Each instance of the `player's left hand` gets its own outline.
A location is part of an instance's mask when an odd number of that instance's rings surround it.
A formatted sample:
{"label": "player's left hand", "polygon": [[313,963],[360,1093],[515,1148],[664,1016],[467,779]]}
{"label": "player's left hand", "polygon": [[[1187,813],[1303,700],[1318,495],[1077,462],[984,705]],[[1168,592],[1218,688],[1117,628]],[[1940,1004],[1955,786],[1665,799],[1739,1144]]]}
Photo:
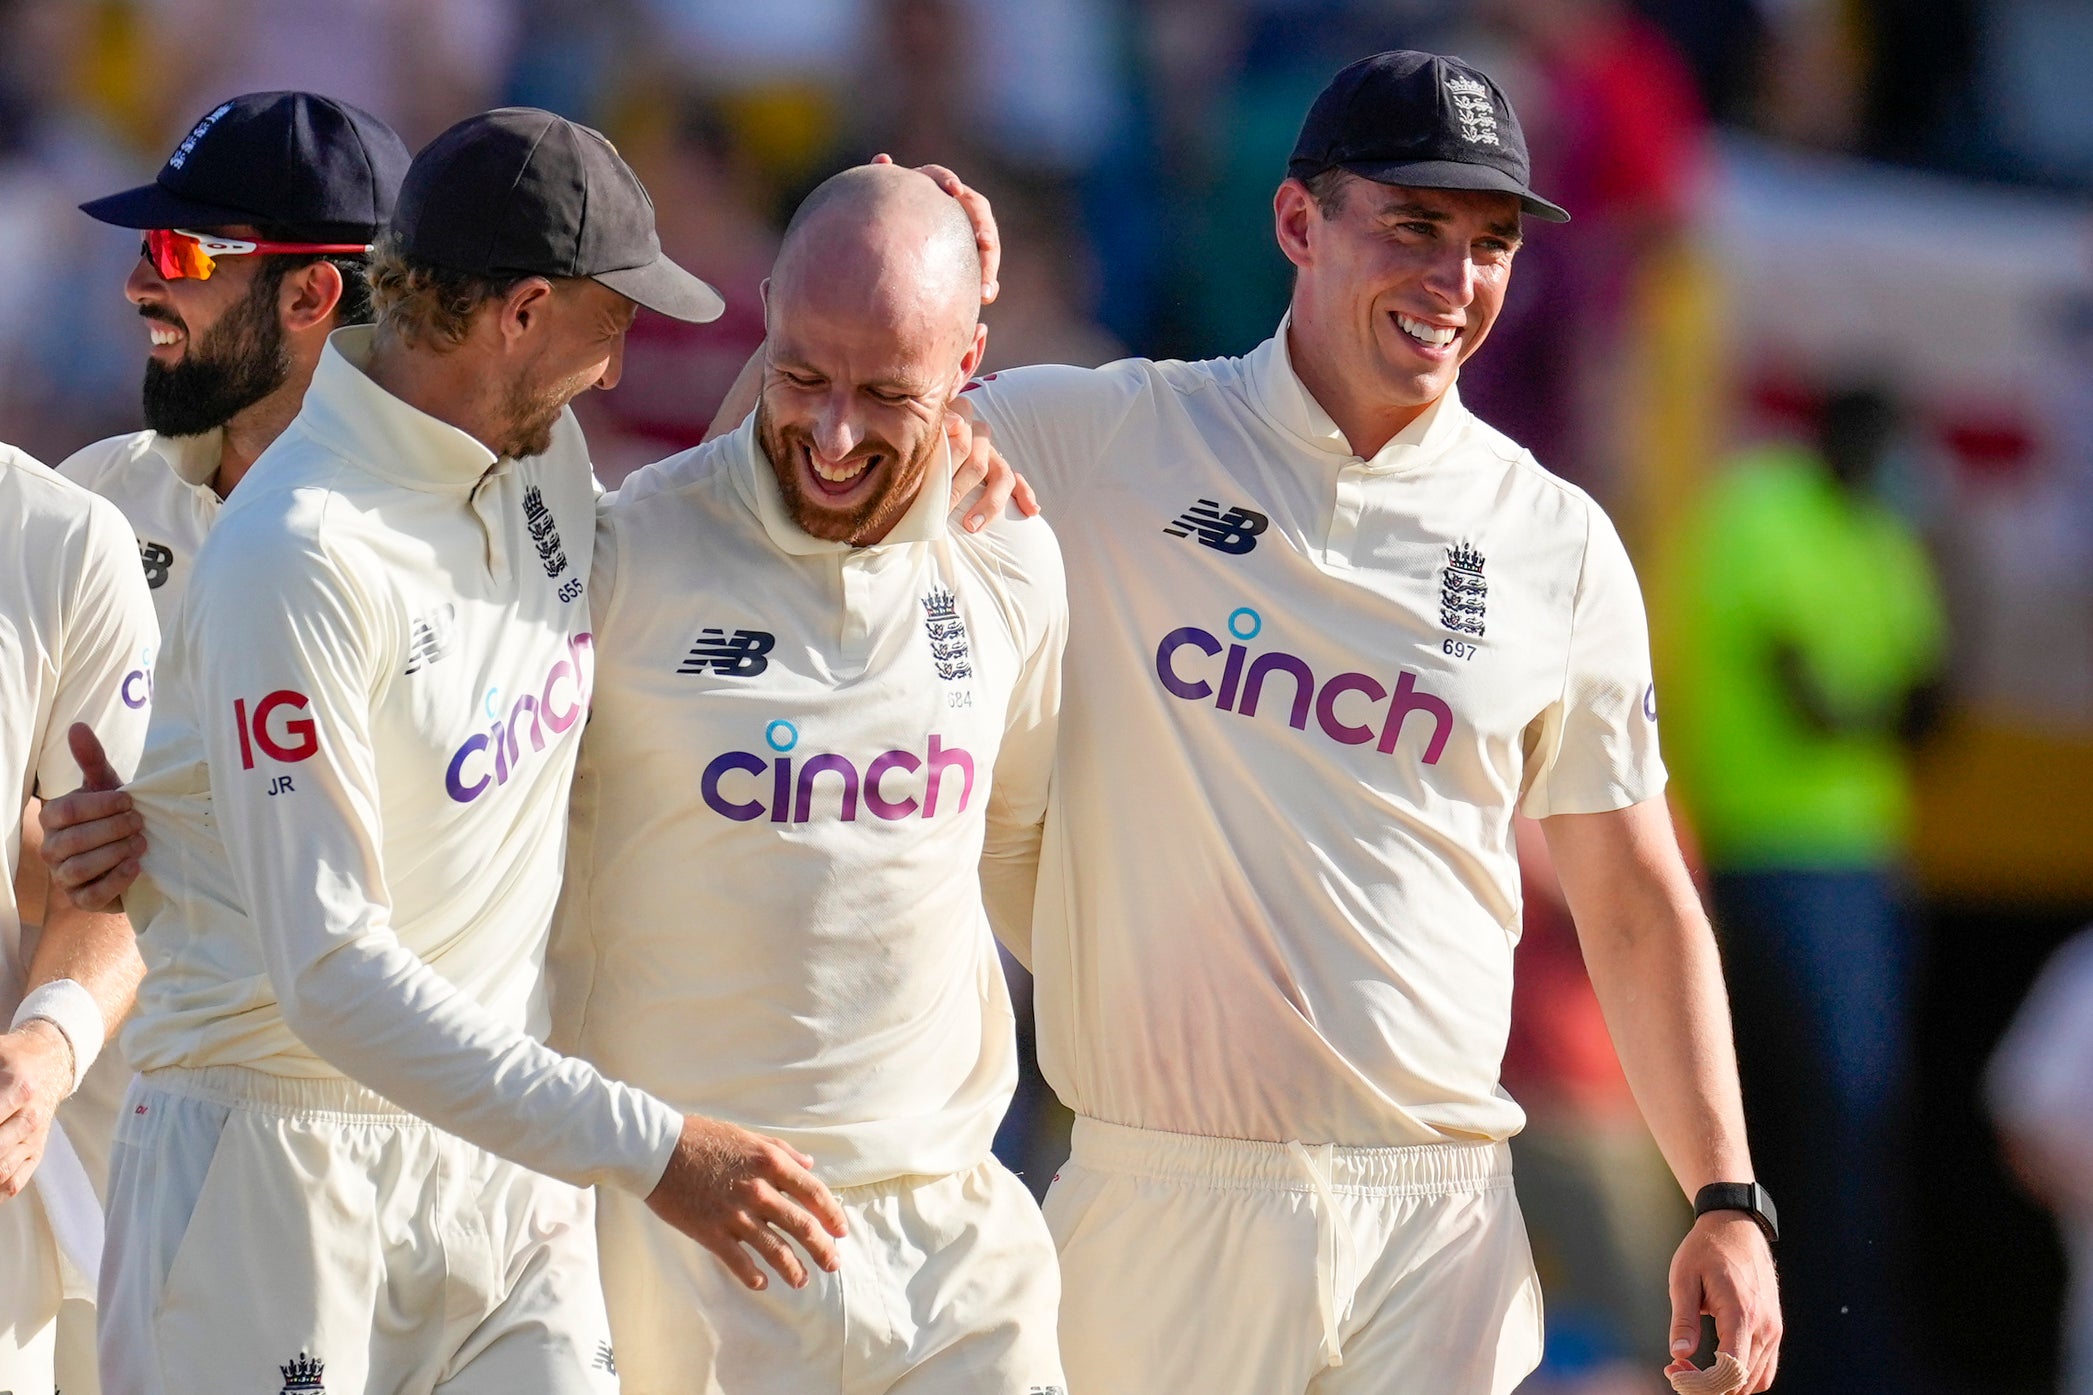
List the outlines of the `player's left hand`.
{"label": "player's left hand", "polygon": [[1700,1341],[1702,1313],[1715,1319],[1718,1349],[1734,1355],[1747,1371],[1743,1395],[1766,1391],[1775,1377],[1783,1328],[1774,1263],[1767,1239],[1749,1216],[1732,1211],[1713,1211],[1699,1217],[1674,1256],[1669,1279],[1672,1313],[1669,1375],[1690,1368],[1690,1356]]}
{"label": "player's left hand", "polygon": [[[959,202],[973,226],[981,265],[982,285],[981,299],[983,304],[994,303],[999,292],[1000,235],[987,197],[968,186],[949,168],[933,163],[914,168],[933,179],[948,194]],[[892,156],[882,153],[873,157],[872,164],[893,164]]]}
{"label": "player's left hand", "polygon": [[34,1019],[15,1031],[0,1035],[0,1202],[15,1197],[28,1185],[44,1153],[57,1106],[71,1088],[74,1073],[70,1046],[63,1034],[48,1022]]}
{"label": "player's left hand", "polygon": [[950,507],[955,508],[978,486],[981,494],[962,522],[967,531],[976,532],[1012,502],[1021,514],[1029,517],[1039,513],[1036,497],[1029,485],[993,446],[988,423],[978,420],[965,400],[956,400],[948,411],[944,423],[954,467]]}

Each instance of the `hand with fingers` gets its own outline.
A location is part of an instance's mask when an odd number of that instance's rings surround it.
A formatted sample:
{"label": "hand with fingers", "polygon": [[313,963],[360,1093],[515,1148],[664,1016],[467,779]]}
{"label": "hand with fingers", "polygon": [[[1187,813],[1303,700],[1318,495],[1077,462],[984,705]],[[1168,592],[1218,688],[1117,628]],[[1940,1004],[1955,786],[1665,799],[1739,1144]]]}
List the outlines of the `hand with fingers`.
{"label": "hand with fingers", "polygon": [[[1699,1217],[1674,1256],[1670,1272],[1672,1362],[1665,1371],[1682,1390],[1678,1377],[1710,1395],[1724,1395],[1724,1390],[1756,1395],[1770,1388],[1776,1374],[1783,1328],[1774,1263],[1767,1237],[1751,1217],[1736,1211],[1711,1211]],[[1702,1314],[1712,1317],[1716,1326],[1718,1362],[1707,1374],[1721,1371],[1736,1381],[1710,1385],[1689,1359],[1700,1340]],[[1734,1374],[1720,1358],[1734,1358]]]}
{"label": "hand with fingers", "polygon": [[147,847],[142,819],[90,727],[76,722],[67,732],[71,752],[85,778],[80,790],[44,803],[39,815],[43,838],[41,857],[50,871],[52,883],[77,907],[90,911],[113,910],[138,874]]}
{"label": "hand with fingers", "polygon": [[807,1270],[787,1239],[795,1240],[821,1268],[834,1273],[840,1262],[834,1241],[846,1235],[844,1213],[824,1184],[811,1174],[812,1159],[779,1141],[724,1122],[689,1114],[664,1176],[646,1202],[657,1215],[713,1252],[752,1291],[769,1286],[758,1257],[795,1289],[808,1283]]}
{"label": "hand with fingers", "polygon": [[948,408],[944,423],[954,465],[950,507],[956,507],[978,487],[980,494],[962,522],[968,532],[976,532],[1008,504],[1012,504],[1027,518],[1040,512],[1033,490],[993,445],[989,425],[976,417],[969,402],[958,398]]}
{"label": "hand with fingers", "polygon": [[[1000,237],[990,204],[986,197],[969,187],[949,168],[934,163],[915,168],[934,180],[945,192],[959,201],[973,226],[981,263],[983,304],[994,303],[999,292]],[[882,153],[873,157],[872,164],[895,164],[890,155]]]}
{"label": "hand with fingers", "polygon": [[0,1203],[15,1197],[28,1185],[46,1147],[57,1106],[72,1089],[74,1078],[72,1049],[65,1035],[49,1021],[33,1018],[15,1030],[0,1035]]}

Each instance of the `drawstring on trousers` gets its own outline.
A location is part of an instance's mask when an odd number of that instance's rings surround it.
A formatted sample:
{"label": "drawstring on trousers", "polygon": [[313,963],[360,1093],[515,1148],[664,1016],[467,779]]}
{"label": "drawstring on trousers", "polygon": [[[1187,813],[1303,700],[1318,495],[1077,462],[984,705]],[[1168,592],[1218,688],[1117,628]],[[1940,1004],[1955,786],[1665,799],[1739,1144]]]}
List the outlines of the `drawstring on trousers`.
{"label": "drawstring on trousers", "polygon": [[1285,1149],[1313,1186],[1317,1231],[1316,1283],[1323,1330],[1321,1353],[1325,1366],[1335,1367],[1343,1365],[1341,1324],[1350,1312],[1351,1238],[1339,1215],[1330,1179],[1335,1146],[1326,1142],[1312,1149],[1298,1141],[1288,1141]]}

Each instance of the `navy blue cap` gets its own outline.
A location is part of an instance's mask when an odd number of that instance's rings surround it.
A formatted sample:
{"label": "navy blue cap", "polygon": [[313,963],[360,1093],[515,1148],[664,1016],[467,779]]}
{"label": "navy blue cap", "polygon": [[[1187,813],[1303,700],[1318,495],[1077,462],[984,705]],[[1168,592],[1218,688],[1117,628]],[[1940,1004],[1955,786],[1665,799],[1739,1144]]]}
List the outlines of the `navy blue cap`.
{"label": "navy blue cap", "polygon": [[297,241],[370,243],[389,218],[410,159],[403,141],[382,120],[348,103],[304,91],[243,94],[220,104],[195,123],[150,184],[79,205],[90,217],[122,227],[207,229],[248,223]]}
{"label": "navy blue cap", "polygon": [[591,278],[648,308],[683,321],[704,322],[718,318],[725,304],[714,289],[667,258],[659,246],[651,198],[609,141],[598,132],[539,108],[502,108],[459,121],[416,154],[404,180],[390,231],[408,256],[437,266],[484,277]]}
{"label": "navy blue cap", "polygon": [[1304,179],[1337,167],[1376,182],[1414,187],[1498,191],[1517,194],[1524,212],[1548,221],[1567,222],[1570,214],[1531,191],[1529,154],[1516,116],[1501,90],[1488,76],[1457,58],[1414,51],[1389,51],[1355,62],[1338,73],[1311,106],[1288,166],[1289,177]]}

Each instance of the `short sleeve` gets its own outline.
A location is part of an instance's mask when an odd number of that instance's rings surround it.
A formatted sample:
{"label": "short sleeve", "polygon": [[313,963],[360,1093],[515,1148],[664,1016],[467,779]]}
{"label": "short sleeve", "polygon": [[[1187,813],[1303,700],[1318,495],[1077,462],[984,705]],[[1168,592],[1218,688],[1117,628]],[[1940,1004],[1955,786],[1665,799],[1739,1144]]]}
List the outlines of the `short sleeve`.
{"label": "short sleeve", "polygon": [[1073,505],[1101,464],[1133,407],[1147,391],[1147,380],[1139,360],[1130,360],[1096,369],[1041,364],[987,375],[968,384],[963,396],[989,425],[997,448],[1033,488],[1049,521]]}
{"label": "short sleeve", "polygon": [[1624,808],[1660,795],[1667,779],[1659,752],[1657,707],[1646,615],[1638,580],[1617,532],[1598,506],[1588,503],[1587,543],[1572,606],[1571,627],[1561,694],[1539,719],[1539,739],[1521,811],[1536,819],[1564,813],[1598,813]]}

